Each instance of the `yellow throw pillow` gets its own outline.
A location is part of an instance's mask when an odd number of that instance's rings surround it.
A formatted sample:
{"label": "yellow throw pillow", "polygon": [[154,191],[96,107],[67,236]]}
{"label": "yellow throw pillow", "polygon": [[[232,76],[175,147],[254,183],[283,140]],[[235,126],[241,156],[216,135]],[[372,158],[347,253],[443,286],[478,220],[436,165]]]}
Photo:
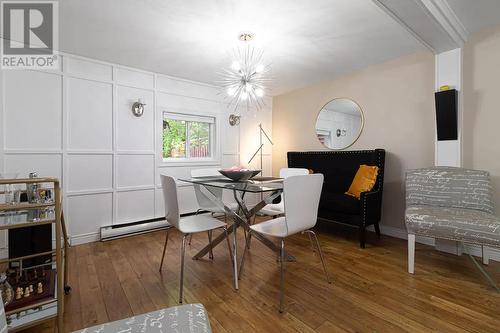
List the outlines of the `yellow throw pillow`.
{"label": "yellow throw pillow", "polygon": [[361,192],[366,192],[371,190],[375,184],[377,177],[379,168],[376,166],[360,165],[360,166],[351,184],[349,190],[345,194],[355,197],[359,200]]}

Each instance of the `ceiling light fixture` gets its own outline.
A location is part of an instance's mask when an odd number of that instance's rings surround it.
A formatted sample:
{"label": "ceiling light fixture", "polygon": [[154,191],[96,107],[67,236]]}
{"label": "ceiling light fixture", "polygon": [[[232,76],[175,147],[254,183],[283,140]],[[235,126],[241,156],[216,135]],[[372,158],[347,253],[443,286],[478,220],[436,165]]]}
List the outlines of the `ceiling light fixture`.
{"label": "ceiling light fixture", "polygon": [[233,106],[235,111],[242,103],[246,104],[248,110],[252,105],[257,109],[261,109],[265,104],[263,98],[267,89],[266,85],[271,79],[268,75],[270,67],[263,62],[263,51],[248,44],[255,37],[250,33],[243,33],[239,35],[238,39],[244,43],[244,47],[239,47],[233,50],[231,66],[222,72],[220,81],[224,94],[229,101],[229,106]]}

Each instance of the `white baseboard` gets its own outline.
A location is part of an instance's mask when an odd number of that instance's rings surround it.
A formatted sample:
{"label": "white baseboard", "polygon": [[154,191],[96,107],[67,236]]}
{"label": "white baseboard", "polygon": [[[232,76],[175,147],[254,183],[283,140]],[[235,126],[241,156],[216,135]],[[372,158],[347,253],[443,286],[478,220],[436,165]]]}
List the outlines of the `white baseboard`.
{"label": "white baseboard", "polygon": [[[407,239],[407,230],[388,226],[380,225],[381,234],[397,238],[403,239]],[[481,246],[472,244],[465,244],[466,247],[470,254],[475,256],[482,257],[482,251]],[[488,247],[488,251],[487,251],[489,259],[500,262],[500,249],[496,248]],[[427,245],[433,246],[437,245],[434,238],[420,236],[416,235],[416,242]],[[366,228],[373,231],[374,230],[373,225]]]}
{"label": "white baseboard", "polygon": [[100,237],[100,233],[98,232],[92,232],[94,233],[89,233],[85,234],[70,236],[70,243],[72,246],[77,245],[93,242],[99,241]]}

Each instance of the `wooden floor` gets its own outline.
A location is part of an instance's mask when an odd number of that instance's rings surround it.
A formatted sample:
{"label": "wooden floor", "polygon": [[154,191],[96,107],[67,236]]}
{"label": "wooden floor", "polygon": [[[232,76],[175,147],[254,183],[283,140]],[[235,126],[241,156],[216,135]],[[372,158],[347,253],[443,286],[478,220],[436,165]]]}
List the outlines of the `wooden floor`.
{"label": "wooden floor", "polygon": [[[437,252],[426,246],[417,244],[415,276],[406,272],[406,241],[383,236],[379,242],[372,233],[368,238],[369,243],[366,249],[359,249],[355,230],[320,226],[319,233],[333,283],[326,283],[318,256],[312,252],[306,235],[291,237],[287,244],[288,251],[297,257],[297,262],[288,264],[286,276],[286,308],[283,314],[278,313],[279,273],[275,255],[258,242],[253,241],[238,292],[233,290],[230,261],[225,241],[215,249],[215,260],[186,260],[185,283],[185,303],[199,302],[205,304],[214,332],[496,332],[500,332],[500,295],[491,288],[466,256],[458,257]],[[176,305],[178,293],[180,233],[171,232],[163,273],[158,272],[165,232],[158,232],[108,242],[87,244],[70,248],[70,283],[74,291],[66,300],[65,328],[68,332],[97,324]],[[206,233],[193,236],[193,243],[188,249],[188,256],[192,256],[207,243]],[[500,263],[492,263],[487,269],[500,283]],[[52,322],[31,329],[25,332],[53,332]]]}

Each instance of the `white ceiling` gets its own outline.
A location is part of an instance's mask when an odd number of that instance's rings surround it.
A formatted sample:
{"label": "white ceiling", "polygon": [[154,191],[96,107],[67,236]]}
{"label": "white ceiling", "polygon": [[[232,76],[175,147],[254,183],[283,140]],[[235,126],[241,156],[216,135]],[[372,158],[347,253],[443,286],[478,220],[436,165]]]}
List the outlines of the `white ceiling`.
{"label": "white ceiling", "polygon": [[500,0],[447,0],[450,6],[469,33],[473,33],[485,28],[500,24]]}
{"label": "white ceiling", "polygon": [[[240,32],[249,31],[255,34],[254,44],[264,50],[264,56],[272,65],[272,74],[273,79],[271,95],[277,95],[349,72],[369,65],[424,49],[411,35],[370,0],[250,0],[244,1],[220,0],[60,0],[60,47],[62,51],[202,82],[216,83],[220,69],[229,64],[229,52],[238,44],[237,37]],[[466,24],[474,3],[483,2],[500,4],[500,0],[448,0]],[[484,23],[482,19],[469,20],[473,30]],[[488,17],[493,15],[486,9]]]}
{"label": "white ceiling", "polygon": [[203,82],[215,83],[218,77],[217,72],[229,63],[228,54],[238,42],[237,37],[241,31],[252,31],[255,35],[255,44],[264,49],[264,56],[272,65],[273,86],[271,94],[276,95],[348,72],[372,64],[413,52],[422,48],[409,34],[369,0],[251,0],[247,1],[215,0],[64,0],[60,2],[60,48],[66,52]]}

